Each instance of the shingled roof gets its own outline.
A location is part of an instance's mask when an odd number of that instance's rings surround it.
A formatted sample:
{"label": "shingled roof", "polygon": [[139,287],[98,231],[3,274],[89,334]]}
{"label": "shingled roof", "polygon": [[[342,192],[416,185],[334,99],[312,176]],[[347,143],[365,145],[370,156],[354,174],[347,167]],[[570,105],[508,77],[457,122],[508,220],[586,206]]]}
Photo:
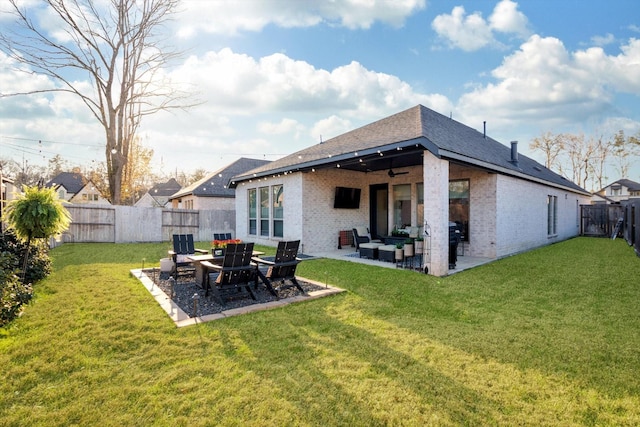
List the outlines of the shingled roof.
{"label": "shingled roof", "polygon": [[60,186],[64,187],[67,193],[76,194],[86,185],[88,181],[80,173],[68,172],[61,172],[44,185],[48,188],[50,187],[57,188]]}
{"label": "shingled roof", "polygon": [[214,172],[173,194],[170,198],[170,200],[188,195],[192,195],[200,197],[235,197],[235,191],[227,185],[233,176],[245,173],[249,170],[263,166],[271,162],[267,160],[263,160],[246,158],[240,158],[234,162]]}
{"label": "shingled roof", "polygon": [[148,193],[154,197],[168,197],[172,195],[181,189],[181,185],[177,182],[175,178],[170,178],[167,182],[163,183],[158,183],[149,189]]}
{"label": "shingled roof", "polygon": [[[421,105],[409,109],[351,131],[287,156],[233,178],[232,187],[244,180],[286,172],[292,172],[324,167],[335,167],[339,162],[343,168],[358,170],[357,164],[367,163],[373,165],[377,158],[403,149],[404,161],[395,153],[396,158],[406,166],[422,164],[418,151],[427,150],[438,157],[459,163],[476,166],[488,170],[563,187],[587,194],[584,189],[522,154],[518,154],[516,162],[512,157],[512,149],[474,129]],[[364,172],[371,169],[359,169]],[[380,165],[377,170],[385,168]],[[358,161],[365,158],[365,162]]]}
{"label": "shingled roof", "polygon": [[605,188],[613,186],[617,184],[618,184],[625,187],[630,191],[640,191],[640,183],[627,179],[620,179],[608,185],[600,191],[605,191]]}

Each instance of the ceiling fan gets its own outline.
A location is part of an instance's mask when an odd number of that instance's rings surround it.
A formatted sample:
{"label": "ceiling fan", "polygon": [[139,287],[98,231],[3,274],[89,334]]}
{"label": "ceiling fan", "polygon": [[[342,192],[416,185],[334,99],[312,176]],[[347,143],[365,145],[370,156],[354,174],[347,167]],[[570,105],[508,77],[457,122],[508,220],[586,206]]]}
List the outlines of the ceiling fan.
{"label": "ceiling fan", "polygon": [[395,172],[390,168],[388,172],[389,177],[393,178],[394,177],[398,175],[402,175],[410,173],[408,171],[400,172]]}

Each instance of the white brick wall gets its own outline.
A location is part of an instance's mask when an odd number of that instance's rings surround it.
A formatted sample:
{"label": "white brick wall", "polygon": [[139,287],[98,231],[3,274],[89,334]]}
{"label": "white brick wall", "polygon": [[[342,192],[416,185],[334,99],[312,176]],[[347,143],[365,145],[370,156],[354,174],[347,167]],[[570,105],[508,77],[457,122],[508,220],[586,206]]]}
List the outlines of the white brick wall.
{"label": "white brick wall", "polygon": [[[579,235],[579,204],[588,204],[589,198],[566,191],[552,188],[539,184],[500,175],[498,179],[498,208],[497,251],[496,256],[501,257],[570,238]],[[557,196],[557,234],[553,236],[547,236],[547,195]]]}
{"label": "white brick wall", "polygon": [[[336,249],[338,245],[339,230],[350,230],[357,225],[367,225],[369,221],[369,200],[367,175],[335,169],[304,173],[296,173],[267,179],[238,186],[236,190],[236,205],[237,217],[236,230],[239,238],[261,244],[275,246],[280,238],[266,238],[248,235],[248,212],[247,189],[282,184],[284,188],[284,240],[296,239],[300,238],[305,252],[323,252]],[[361,188],[360,209],[333,209],[335,186]]]}
{"label": "white brick wall", "polygon": [[[384,171],[365,174],[336,169],[325,169],[314,172],[289,174],[242,184],[236,189],[236,236],[244,240],[274,246],[282,239],[248,235],[247,189],[282,184],[284,188],[284,240],[300,239],[306,253],[331,251],[337,248],[339,231],[369,224],[369,186],[373,184],[389,183],[390,200],[394,184],[425,182],[424,215],[431,228],[431,274],[446,275],[448,271],[448,215],[449,179],[470,179],[470,206],[469,243],[464,255],[498,258],[578,235],[578,204],[588,204],[589,198],[528,181],[453,164],[424,152],[424,169],[414,168],[409,173],[390,179]],[[360,209],[333,209],[334,191],[336,186],[361,188]],[[558,196],[558,234],[552,237],[547,236],[547,195]],[[389,224],[393,224],[391,199],[389,205]],[[415,223],[415,200],[412,207],[412,219]]]}

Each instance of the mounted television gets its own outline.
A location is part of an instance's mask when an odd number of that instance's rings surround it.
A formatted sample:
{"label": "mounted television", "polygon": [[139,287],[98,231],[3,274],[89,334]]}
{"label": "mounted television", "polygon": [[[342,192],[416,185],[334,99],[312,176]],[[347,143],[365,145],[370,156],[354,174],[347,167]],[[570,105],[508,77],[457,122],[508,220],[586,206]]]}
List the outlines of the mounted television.
{"label": "mounted television", "polygon": [[339,209],[359,209],[361,189],[357,188],[340,187],[336,187],[335,191],[334,204],[334,208]]}

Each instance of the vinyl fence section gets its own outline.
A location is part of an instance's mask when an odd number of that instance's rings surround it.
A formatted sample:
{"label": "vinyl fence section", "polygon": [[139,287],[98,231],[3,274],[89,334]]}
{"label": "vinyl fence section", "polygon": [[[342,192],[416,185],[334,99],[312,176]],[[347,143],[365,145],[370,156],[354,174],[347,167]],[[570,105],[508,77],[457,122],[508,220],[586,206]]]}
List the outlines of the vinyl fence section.
{"label": "vinyl fence section", "polygon": [[193,234],[196,241],[211,241],[214,233],[229,232],[235,235],[235,210],[191,210],[120,206],[81,206],[71,205],[66,207],[73,218],[69,230],[62,235],[61,242],[93,242],[116,243],[152,242],[170,241],[173,234]]}
{"label": "vinyl fence section", "polygon": [[627,242],[634,247],[636,254],[640,257],[640,200],[634,200],[625,205],[624,228],[624,237]]}

